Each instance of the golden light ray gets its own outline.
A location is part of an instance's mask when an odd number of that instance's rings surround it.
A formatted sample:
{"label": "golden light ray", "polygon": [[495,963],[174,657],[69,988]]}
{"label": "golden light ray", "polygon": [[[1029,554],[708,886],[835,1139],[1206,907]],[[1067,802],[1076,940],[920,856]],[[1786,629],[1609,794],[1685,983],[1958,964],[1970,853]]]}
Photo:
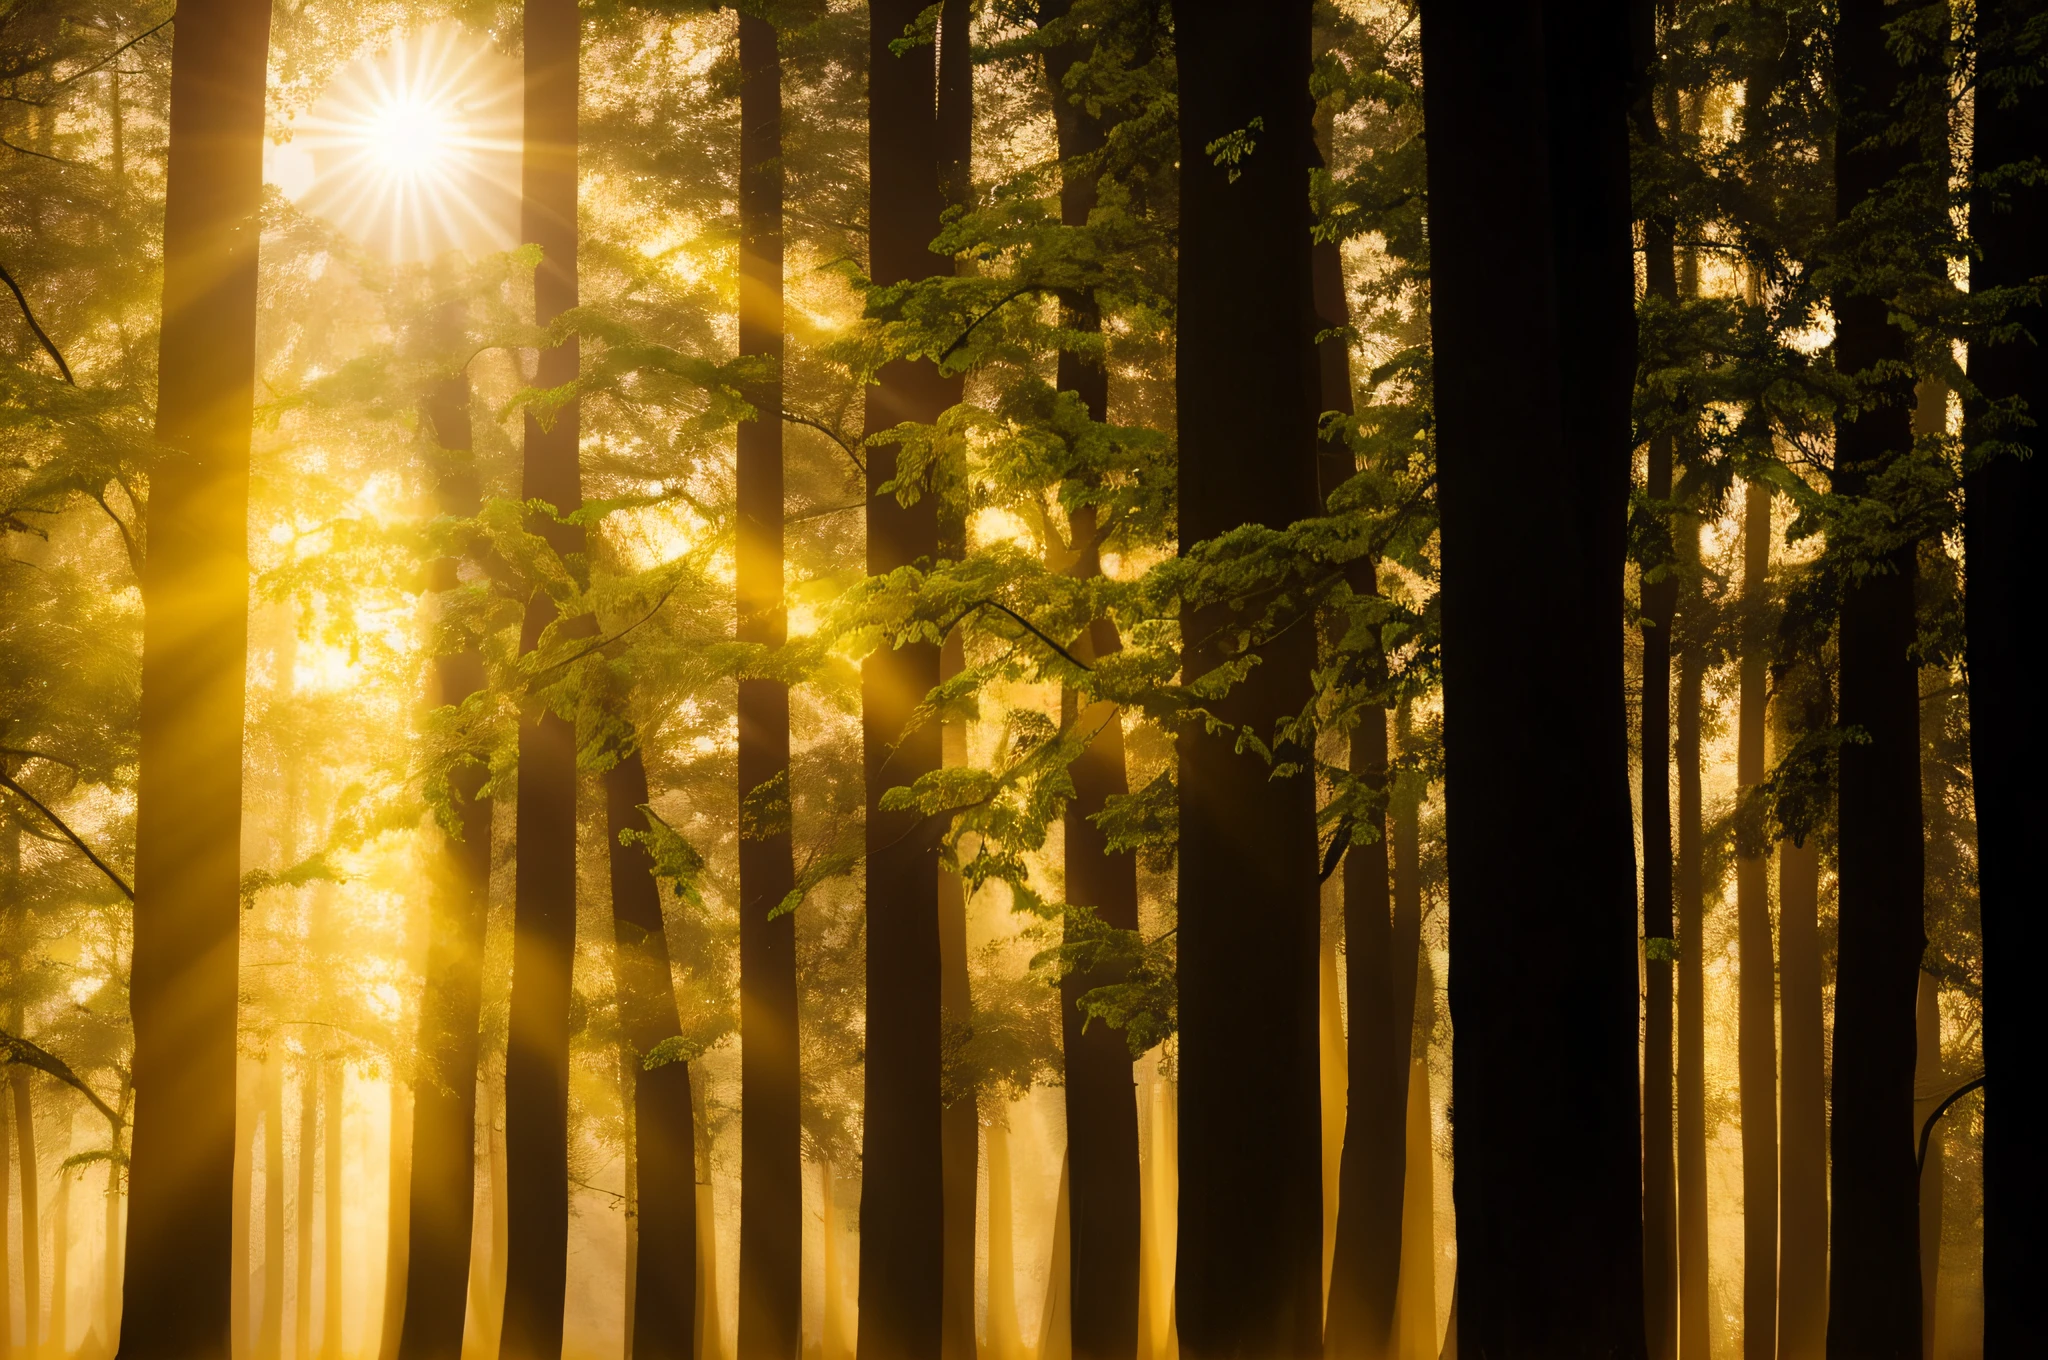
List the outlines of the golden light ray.
{"label": "golden light ray", "polygon": [[395,39],[386,47],[361,57],[336,76],[303,120],[274,178],[305,211],[326,219],[378,255],[395,262],[428,260],[454,249],[474,254],[510,248],[518,242],[521,133],[520,68],[481,37],[453,23],[441,23]]}

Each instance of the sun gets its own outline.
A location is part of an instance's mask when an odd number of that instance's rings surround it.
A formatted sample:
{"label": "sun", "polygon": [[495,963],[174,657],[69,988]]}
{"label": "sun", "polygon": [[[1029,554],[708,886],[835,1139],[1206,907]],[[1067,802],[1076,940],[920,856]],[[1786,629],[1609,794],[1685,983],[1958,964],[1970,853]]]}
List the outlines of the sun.
{"label": "sun", "polygon": [[477,35],[449,22],[401,36],[356,60],[338,74],[298,125],[291,142],[276,150],[270,177],[308,213],[325,219],[375,254],[395,262],[432,260],[451,250],[474,253],[511,248],[518,240],[521,111],[519,68]]}

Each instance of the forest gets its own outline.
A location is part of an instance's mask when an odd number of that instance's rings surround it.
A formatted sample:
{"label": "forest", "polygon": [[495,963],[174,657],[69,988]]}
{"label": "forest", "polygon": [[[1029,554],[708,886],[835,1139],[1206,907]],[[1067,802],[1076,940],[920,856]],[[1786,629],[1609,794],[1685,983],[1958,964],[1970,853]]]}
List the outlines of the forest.
{"label": "forest", "polygon": [[2048,949],[2048,656],[2048,435],[2048,0],[0,0],[0,1360],[1875,1360],[2048,1357],[2048,1160],[2020,1107],[2048,1076],[2048,1001],[1988,1008],[1984,976]]}

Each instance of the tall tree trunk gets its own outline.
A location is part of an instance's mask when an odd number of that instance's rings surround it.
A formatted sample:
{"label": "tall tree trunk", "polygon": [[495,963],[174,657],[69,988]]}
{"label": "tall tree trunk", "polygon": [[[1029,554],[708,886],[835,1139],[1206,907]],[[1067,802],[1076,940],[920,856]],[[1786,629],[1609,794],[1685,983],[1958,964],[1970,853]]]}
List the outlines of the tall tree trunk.
{"label": "tall tree trunk", "polygon": [[149,551],[143,568],[144,628],[133,954],[130,992],[137,1091],[121,1360],[217,1355],[228,1347],[234,1163],[242,751],[247,623],[247,512],[257,293],[257,247],[270,7],[266,0],[192,0],[174,39],[164,238],[157,436],[172,452],[151,473]]}
{"label": "tall tree trunk", "polygon": [[[939,1354],[942,1346],[944,1246],[940,983],[936,834],[915,811],[882,812],[881,795],[940,766],[942,734],[932,723],[910,732],[912,710],[939,681],[939,647],[915,643],[877,650],[862,662],[862,739],[866,802],[866,1046],[857,1350],[864,1360]],[[918,17],[918,0],[875,0],[870,6],[869,100],[870,276],[881,285],[933,276],[947,266],[927,248],[939,230],[940,195],[935,52],[926,44],[896,56],[888,46]],[[867,462],[866,569],[873,577],[937,556],[938,499],[929,486],[907,507],[888,486],[897,475],[898,449],[885,444],[870,449]],[[905,421],[935,422],[956,388],[927,360],[886,364],[866,396],[865,431],[870,437]]]}
{"label": "tall tree trunk", "polygon": [[[1743,1360],[1775,1360],[1778,1263],[1777,1180],[1778,1176],[1776,972],[1767,878],[1767,847],[1737,845],[1736,868],[1739,968],[1738,981],[1738,1063],[1744,1207]],[[1765,484],[1750,482],[1745,497],[1737,774],[1740,790],[1754,789],[1764,779],[1767,690],[1765,669],[1767,584],[1771,537],[1771,492]]]}
{"label": "tall tree trunk", "polygon": [[[1918,1223],[1922,1317],[1920,1360],[1934,1360],[1943,1208],[1943,1142],[1938,1128],[1928,1142],[1926,1155],[1918,1176],[1920,1193]],[[1916,1005],[1915,1129],[1936,1111],[1948,1092],[1941,1048],[1938,977],[1924,971],[1920,974]]]}
{"label": "tall tree trunk", "polygon": [[[1676,563],[1647,571],[1639,587],[1642,619],[1642,689],[1640,730],[1644,965],[1645,988],[1643,1090],[1645,1326],[1650,1360],[1677,1360],[1679,1310],[1676,1164],[1674,1154],[1674,1007],[1677,928],[1674,918],[1671,789],[1671,658],[1678,589]],[[1674,222],[1668,209],[1648,212],[1643,221],[1646,291],[1668,306],[1678,299]],[[1660,514],[1672,498],[1675,438],[1662,432],[1647,443],[1645,495]],[[1632,9],[1639,52],[1655,51],[1657,0],[1637,0]],[[1634,118],[1641,140],[1653,146],[1662,140],[1652,91],[1646,89],[1635,105]]]}
{"label": "tall tree trunk", "polygon": [[[1195,721],[1180,730],[1179,970],[1182,1125],[1177,1314],[1183,1354],[1195,1360],[1252,1353],[1276,1359],[1320,1354],[1322,1343],[1320,1138],[1317,963],[1320,921],[1313,780],[1299,776],[1276,780],[1268,761]],[[1316,427],[1320,393],[1314,352],[1310,206],[1303,190],[1312,156],[1311,4],[1291,0],[1259,7],[1204,3],[1177,12],[1181,123],[1178,391],[1180,540],[1183,550],[1247,523],[1278,529],[1318,513]],[[1262,663],[1208,709],[1218,720],[1267,742],[1309,699],[1314,632],[1299,626],[1262,647]],[[1215,602],[1183,611],[1183,675],[1192,682],[1227,660],[1223,638],[1235,630],[1229,605]],[[1219,166],[1211,145],[1248,134],[1257,144],[1233,164]],[[1283,743],[1273,758],[1306,763],[1307,753]]]}
{"label": "tall tree trunk", "polygon": [[[506,1151],[508,1186],[508,1253],[501,1348],[505,1360],[557,1360],[562,1344],[568,1220],[567,1149],[569,1015],[576,915],[576,756],[573,724],[550,711],[521,725],[519,743],[513,960],[506,1074]],[[574,0],[526,0],[524,11],[525,89],[521,238],[542,248],[534,283],[536,322],[545,326],[577,300],[577,144],[579,16]],[[572,403],[545,429],[529,412],[524,429],[523,495],[567,512],[580,505],[579,415]],[[579,351],[574,337],[539,354],[534,385],[549,389],[575,380]],[[520,651],[531,652],[557,613],[550,598],[538,591],[527,605]],[[538,516],[531,527],[563,555],[583,550],[582,531]]]}
{"label": "tall tree trunk", "polygon": [[[0,1320],[0,1360],[13,1360],[14,1350],[13,1344],[12,1245],[9,1227],[12,1220],[12,1166],[13,1158],[10,1122],[5,1107],[0,1107],[0,1283]],[[18,872],[18,833],[11,823],[0,827],[0,848],[8,852],[6,866]]]}
{"label": "tall tree trunk", "polygon": [[[2048,946],[2048,924],[2039,908],[2038,837],[2048,818],[2048,789],[2039,774],[2048,764],[2048,725],[2038,700],[2039,679],[2048,668],[2048,562],[2033,539],[2048,518],[2048,468],[2042,424],[2048,408],[2048,307],[2036,299],[2015,312],[2022,331],[1999,343],[1972,341],[1969,375],[1986,402],[2020,398],[2032,423],[2016,429],[1987,418],[1987,407],[1973,402],[1966,432],[1975,465],[1965,479],[1966,599],[1973,767],[1985,973],[1996,980],[1984,1008],[1986,1062],[2000,1071],[1999,1095],[1988,1095],[1984,1143],[1984,1244],[1985,1354],[1993,1360],[2048,1352],[2048,1317],[2038,1305],[2038,1264],[2048,1250],[2048,1167],[2038,1153],[2038,1133],[2025,1123],[2026,1093],[2048,1087],[2048,1003],[2018,980]],[[1988,170],[2048,155],[2048,93],[2023,70],[2032,60],[2015,48],[2021,25],[2040,22],[2041,0],[1996,0],[1979,8],[1980,92],[1975,101],[1975,177],[1970,222],[1981,253],[1972,267],[1972,289],[2021,286],[2048,272],[2048,189],[2034,181],[1991,182]],[[2021,445],[2032,455],[1995,454],[1985,446],[1999,440]]]}
{"label": "tall tree trunk", "polygon": [[1679,968],[1677,1004],[1677,1177],[1679,1360],[1710,1360],[1713,1334],[1709,1298],[1709,1238],[1706,1157],[1704,987],[1705,979],[1703,824],[1701,731],[1705,661],[1703,623],[1688,616],[1701,611],[1698,519],[1687,511],[1673,514],[1677,551],[1685,578],[1685,595],[1678,612],[1679,646],[1675,760],[1678,786],[1676,884]]}
{"label": "tall tree trunk", "polygon": [[[1825,1350],[1827,1303],[1827,1122],[1822,965],[1818,924],[1820,866],[1818,846],[1810,836],[1803,844],[1787,840],[1779,843],[1779,915],[1782,1071],[1781,1080],[1779,1278],[1778,1346],[1781,1360],[1821,1360]],[[1820,683],[1803,665],[1779,680],[1781,723],[1788,745],[1794,728],[1793,703],[1810,705],[1798,727],[1812,731],[1826,724],[1825,705],[1814,703]]]}
{"label": "tall tree trunk", "polygon": [[[1131,1056],[1123,1034],[1098,1020],[1090,1024],[1080,1005],[1087,992],[1120,979],[1109,969],[1074,970],[1060,982],[1068,1149],[1068,1306],[1073,1360],[1135,1360],[1137,1346],[1141,1202],[1136,1091]],[[1122,722],[1115,704],[1086,704],[1072,691],[1063,694],[1063,720],[1093,739],[1069,769],[1075,792],[1062,814],[1066,902],[1089,910],[1106,927],[1134,932],[1139,927],[1136,864],[1129,854],[1111,854],[1095,821],[1109,798],[1129,792]],[[1076,63],[1089,54],[1085,45],[1069,43],[1047,50],[1045,60],[1062,174],[1060,204],[1062,226],[1084,228],[1097,199],[1096,177],[1078,165],[1105,145],[1103,124],[1065,88]],[[1079,396],[1091,421],[1107,421],[1108,375],[1106,367],[1070,349],[1057,355],[1056,385]],[[1102,572],[1094,507],[1082,507],[1070,520],[1073,558],[1062,566],[1073,575],[1090,578]],[[1076,332],[1100,332],[1101,316],[1093,294],[1078,291],[1062,297],[1063,325]],[[1121,648],[1114,624],[1097,618],[1075,644],[1077,655],[1091,661]],[[1040,25],[1066,16],[1072,0],[1052,0],[1039,6]]]}
{"label": "tall tree trunk", "polygon": [[[1867,740],[1842,745],[1839,774],[1839,943],[1832,1070],[1832,1233],[1828,1354],[1838,1360],[1906,1360],[1918,1354],[1920,1323],[1913,1084],[1915,995],[1924,947],[1918,681],[1914,659],[1916,548],[1907,543],[1889,554],[1884,571],[1849,577],[1843,588],[1839,633],[1841,725],[1861,729]],[[1837,217],[1843,219],[1897,181],[1917,153],[1910,145],[1885,139],[1906,74],[1888,46],[1886,28],[1894,14],[1882,0],[1843,0],[1835,33],[1836,83],[1843,112],[1836,157]],[[1848,497],[1868,496],[1911,444],[1911,378],[1876,375],[1874,367],[1908,360],[1908,339],[1888,318],[1887,297],[1846,287],[1834,299],[1836,368],[1862,378],[1866,394],[1856,415],[1837,420],[1833,491]]]}
{"label": "tall tree trunk", "polygon": [[[427,960],[414,1062],[413,1127],[406,1259],[398,1360],[461,1360],[474,1215],[476,1108],[483,955],[488,914],[493,808],[478,796],[489,770],[475,763],[450,775],[449,812],[434,869]],[[474,462],[468,376],[458,373],[443,378],[430,389],[421,412],[435,442],[436,509],[450,518],[472,518],[480,507],[480,485]],[[473,644],[433,660],[432,703],[457,706],[487,684],[481,651]],[[428,588],[438,593],[460,588],[459,559],[445,556],[429,564]],[[460,335],[461,305],[451,303],[437,320],[444,335]]]}
{"label": "tall tree trunk", "polygon": [[1014,1188],[1009,1150],[1007,1112],[1001,1110],[987,1127],[989,1174],[989,1213],[986,1351],[989,1360],[1025,1360],[1016,1295]]}
{"label": "tall tree trunk", "polygon": [[283,1066],[281,1046],[274,1038],[271,1049],[264,1059],[262,1071],[263,1103],[264,1201],[262,1257],[263,1283],[256,1351],[259,1360],[281,1360],[283,1341],[284,1274],[284,1199]]}
{"label": "tall tree trunk", "polygon": [[342,1353],[342,1313],[344,1276],[343,1143],[346,1082],[345,1066],[331,1057],[323,1064],[324,1102],[326,1109],[323,1131],[323,1235],[322,1266],[323,1305],[321,1360],[340,1360]]}
{"label": "tall tree trunk", "polygon": [[375,1355],[380,1360],[395,1360],[401,1342],[405,1309],[411,1210],[410,1191],[412,1152],[412,1102],[410,1085],[394,1077],[389,1086],[386,1180],[386,1236],[378,1314],[379,1329]]}
{"label": "tall tree trunk", "polygon": [[[754,807],[740,838],[741,1003],[743,1120],[738,1349],[740,1360],[797,1360],[802,1342],[802,1186],[799,1037],[794,915],[774,915],[794,884],[789,808],[789,696],[781,682],[753,677],[739,681],[738,778],[740,797]],[[738,433],[737,637],[773,649],[784,643],[784,488],[780,366],[783,355],[781,76],[776,30],[766,19],[743,13],[739,20],[741,76],[741,196],[740,353],[766,360],[774,367],[750,396],[759,414]]]}
{"label": "tall tree trunk", "polygon": [[[293,1298],[294,1330],[293,1360],[312,1360],[312,1331],[314,1232],[313,1208],[316,1194],[316,1153],[318,1134],[318,1081],[316,1064],[309,1058],[301,1060],[298,1082],[299,1099],[295,1201],[295,1273]],[[112,1243],[119,1223],[114,1210],[109,1208],[107,1240]]]}
{"label": "tall tree trunk", "polygon": [[[47,1351],[52,1360],[62,1360],[67,1354],[69,1274],[71,1171],[61,1167],[61,1157],[58,1185],[55,1197],[51,1239],[52,1261],[52,1280]],[[58,1151],[69,1156],[69,1139],[61,1140]]]}
{"label": "tall tree trunk", "polygon": [[690,1360],[696,1328],[695,1283],[698,1274],[697,1149],[690,1064],[679,1060],[648,1069],[643,1058],[681,1030],[659,889],[646,845],[622,842],[621,832],[648,828],[643,808],[650,802],[643,760],[635,750],[606,773],[607,836],[622,1021],[627,1041],[642,1057],[633,1093],[638,1212],[631,1360]]}
{"label": "tall tree trunk", "polygon": [[[1630,465],[1629,410],[1635,351],[1626,129],[1632,82],[1626,0],[1574,5],[1502,0],[1477,7],[1424,3],[1422,17],[1432,236],[1442,582],[1451,933],[1460,1345],[1476,1355],[1642,1357],[1645,1353],[1637,1045],[1637,919],[1620,622]],[[1525,596],[1505,585],[1538,561],[1548,564],[1551,589],[1536,627]],[[1573,873],[1537,874],[1569,846]],[[1524,228],[1504,243],[1498,224],[1513,214]]]}
{"label": "tall tree trunk", "polygon": [[[39,1165],[30,1069],[15,1064],[8,1073],[13,1105],[17,1162],[21,1193],[20,1204],[24,1350],[32,1357],[40,1353],[44,1319],[42,1292]],[[18,1034],[22,1032],[21,1007],[16,1004],[10,1030]]]}

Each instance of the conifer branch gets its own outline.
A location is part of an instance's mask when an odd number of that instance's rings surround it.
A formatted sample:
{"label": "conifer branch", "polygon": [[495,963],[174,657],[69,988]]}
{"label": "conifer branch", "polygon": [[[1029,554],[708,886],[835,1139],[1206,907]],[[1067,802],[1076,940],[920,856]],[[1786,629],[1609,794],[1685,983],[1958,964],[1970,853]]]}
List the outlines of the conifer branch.
{"label": "conifer branch", "polygon": [[[71,370],[62,354],[35,317],[22,289],[4,265],[0,265],[0,278],[12,292],[28,325],[41,345],[54,360],[66,383],[75,387],[76,383]],[[42,154],[31,152],[26,154]]]}
{"label": "conifer branch", "polygon": [[125,1126],[125,1119],[110,1106],[62,1060],[31,1041],[0,1030],[0,1065],[18,1064],[39,1070],[80,1092],[117,1130]]}

